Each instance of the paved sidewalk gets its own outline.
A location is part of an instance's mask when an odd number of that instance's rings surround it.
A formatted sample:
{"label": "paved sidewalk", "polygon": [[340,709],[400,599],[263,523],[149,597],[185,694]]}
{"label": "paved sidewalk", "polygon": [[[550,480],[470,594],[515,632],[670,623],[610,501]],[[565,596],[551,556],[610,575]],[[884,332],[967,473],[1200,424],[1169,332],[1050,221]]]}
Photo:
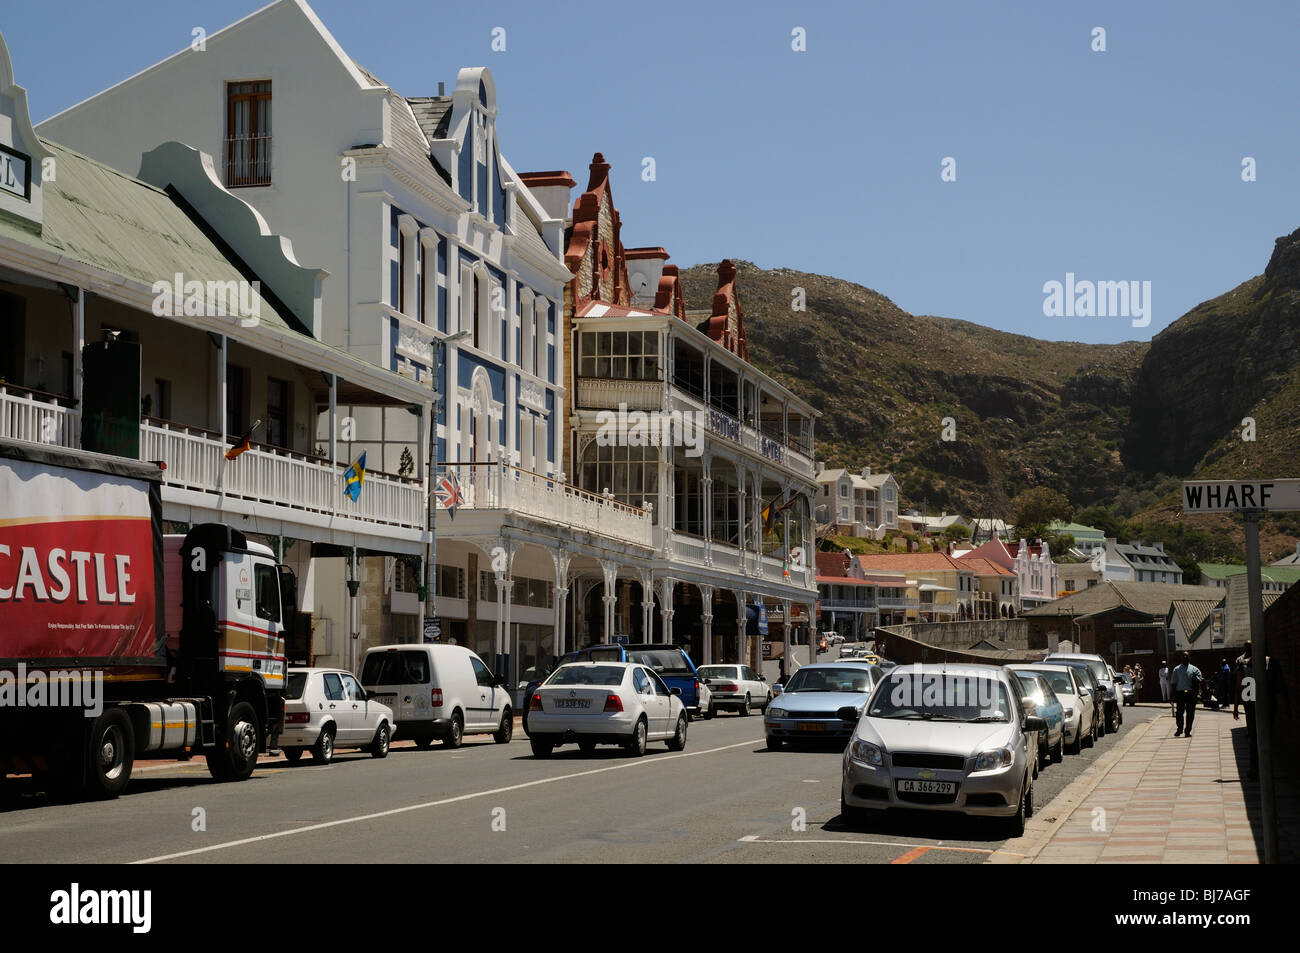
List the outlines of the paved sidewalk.
{"label": "paved sidewalk", "polygon": [[[1198,709],[1191,738],[1174,737],[1175,721],[1166,709],[1102,776],[1030,861],[1036,863],[1170,863],[1217,864],[1262,862],[1262,824],[1259,805],[1259,784],[1245,780],[1249,756],[1245,718],[1234,722],[1230,710],[1217,711]],[[1285,763],[1275,762],[1280,862],[1300,862],[1300,801],[1295,780]]]}

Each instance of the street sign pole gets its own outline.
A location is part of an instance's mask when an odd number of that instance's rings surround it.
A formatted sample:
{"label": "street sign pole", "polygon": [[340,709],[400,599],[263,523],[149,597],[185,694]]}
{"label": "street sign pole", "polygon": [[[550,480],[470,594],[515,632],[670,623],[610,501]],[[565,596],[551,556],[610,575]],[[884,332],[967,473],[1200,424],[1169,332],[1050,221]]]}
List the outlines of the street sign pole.
{"label": "street sign pole", "polygon": [[1264,845],[1264,864],[1278,864],[1277,825],[1271,742],[1273,705],[1269,683],[1266,633],[1263,622],[1262,589],[1259,549],[1259,510],[1243,512],[1245,527],[1249,609],[1252,649],[1252,686],[1255,702],[1255,721]]}

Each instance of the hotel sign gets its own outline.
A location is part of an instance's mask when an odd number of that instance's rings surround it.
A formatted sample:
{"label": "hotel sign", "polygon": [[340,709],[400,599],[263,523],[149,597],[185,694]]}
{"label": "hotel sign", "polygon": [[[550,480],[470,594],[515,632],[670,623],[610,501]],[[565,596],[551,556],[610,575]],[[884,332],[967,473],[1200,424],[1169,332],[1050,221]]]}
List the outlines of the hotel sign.
{"label": "hotel sign", "polygon": [[1274,512],[1300,511],[1300,479],[1279,479],[1273,480],[1219,481],[1200,481],[1184,482],[1182,490],[1183,511],[1190,513],[1218,513],[1250,510]]}
{"label": "hotel sign", "polygon": [[739,421],[727,414],[716,410],[710,410],[710,428],[712,432],[738,442],[740,439],[741,429]]}
{"label": "hotel sign", "polygon": [[0,144],[0,189],[28,201],[31,199],[30,157]]}

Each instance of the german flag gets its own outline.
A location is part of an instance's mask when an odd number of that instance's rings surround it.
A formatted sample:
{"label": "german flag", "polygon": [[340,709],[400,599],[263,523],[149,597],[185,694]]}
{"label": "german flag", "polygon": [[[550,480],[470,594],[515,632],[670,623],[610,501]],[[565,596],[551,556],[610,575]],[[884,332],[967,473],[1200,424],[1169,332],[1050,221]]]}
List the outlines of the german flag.
{"label": "german flag", "polygon": [[243,453],[251,449],[251,438],[257,427],[262,423],[260,419],[252,425],[235,446],[230,448],[225,454],[225,460],[234,460]]}

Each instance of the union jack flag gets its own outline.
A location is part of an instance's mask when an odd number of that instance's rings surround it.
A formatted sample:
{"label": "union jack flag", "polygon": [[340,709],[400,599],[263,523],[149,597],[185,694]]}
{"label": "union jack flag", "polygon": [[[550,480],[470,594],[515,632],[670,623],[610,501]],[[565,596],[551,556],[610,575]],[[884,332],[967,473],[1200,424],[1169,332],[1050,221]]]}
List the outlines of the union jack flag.
{"label": "union jack flag", "polygon": [[453,519],[458,506],[464,502],[456,474],[452,472],[445,476],[438,484],[435,491],[437,497],[447,510],[449,516]]}

